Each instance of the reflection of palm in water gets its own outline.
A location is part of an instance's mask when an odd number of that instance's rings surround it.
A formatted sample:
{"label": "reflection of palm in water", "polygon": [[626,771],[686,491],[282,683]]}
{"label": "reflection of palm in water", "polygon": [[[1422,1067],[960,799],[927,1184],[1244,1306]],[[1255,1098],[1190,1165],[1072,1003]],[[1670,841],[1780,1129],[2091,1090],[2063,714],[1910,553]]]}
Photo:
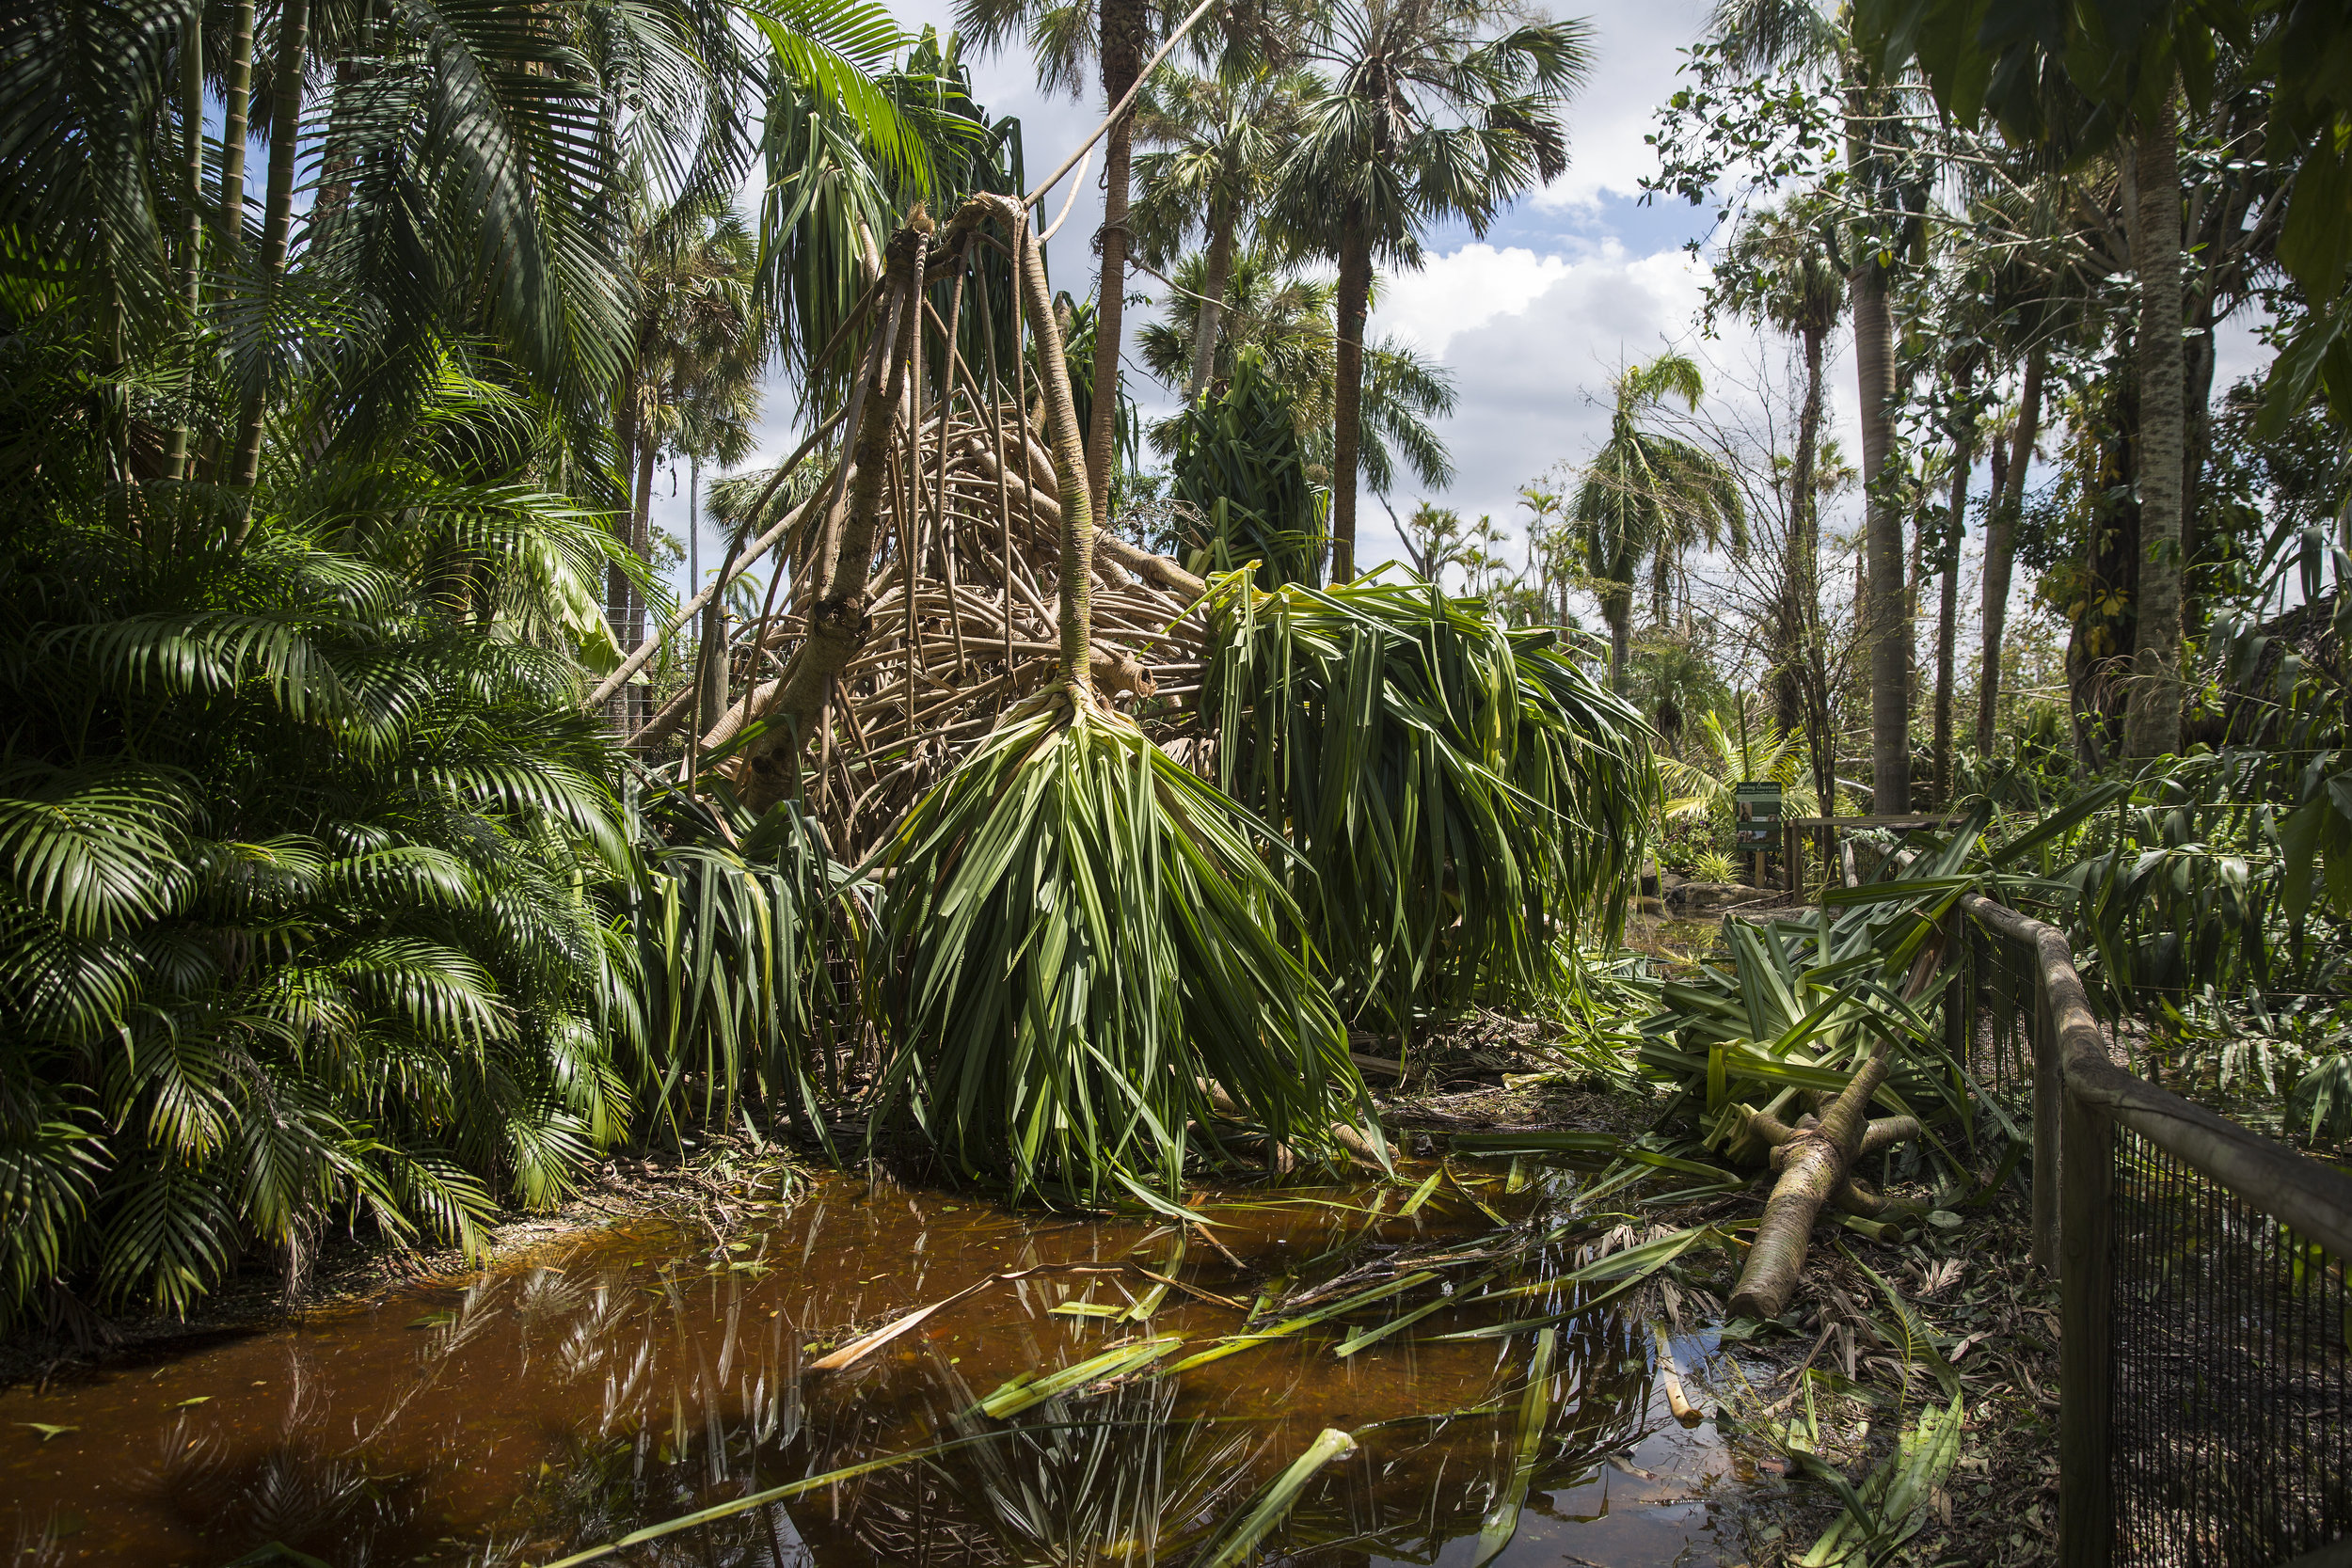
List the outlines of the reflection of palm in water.
{"label": "reflection of palm in water", "polygon": [[[710,1568],[803,1568],[877,1561],[1075,1568],[1170,1560],[1194,1549],[1312,1433],[1280,1418],[1331,1398],[1345,1370],[1319,1345],[1260,1351],[1263,1410],[1188,1408],[1181,1379],[1152,1379],[1050,1401],[1003,1423],[974,1413],[977,1394],[942,1354],[920,1352],[852,1375],[803,1377],[799,1330],[745,1306],[733,1275],[651,1290],[580,1284],[552,1270],[475,1287],[419,1344],[415,1370],[371,1421],[329,1420],[299,1373],[269,1443],[232,1460],[223,1441],[170,1427],[143,1490],[203,1536],[222,1562],[276,1543],[342,1568],[398,1560],[495,1565],[538,1560],[752,1492],[942,1439],[996,1433],[999,1437],[636,1547],[629,1561]],[[1474,1534],[1510,1468],[1523,1354],[1499,1356],[1486,1395],[1456,1415],[1413,1409],[1414,1379],[1373,1370],[1346,1400],[1371,1390],[1393,1410],[1361,1409],[1362,1453],[1324,1472],[1284,1526],[1283,1545],[1429,1561],[1443,1543]],[[1650,1373],[1636,1323],[1603,1313],[1566,1331],[1531,1505],[1590,1479],[1592,1466],[1643,1436]],[[477,1357],[505,1346],[515,1377],[548,1380],[573,1395],[556,1454],[485,1539],[454,1543],[433,1500],[437,1485],[482,1465],[478,1434],[451,1416],[500,1396]],[[430,1415],[436,1418],[429,1458],[395,1468],[378,1444]]]}

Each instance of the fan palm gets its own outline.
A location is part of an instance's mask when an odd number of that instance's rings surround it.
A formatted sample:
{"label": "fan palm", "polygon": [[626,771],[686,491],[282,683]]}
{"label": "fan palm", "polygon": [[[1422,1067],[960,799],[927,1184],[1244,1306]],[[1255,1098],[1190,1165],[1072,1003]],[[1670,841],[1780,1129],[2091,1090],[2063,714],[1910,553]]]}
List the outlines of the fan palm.
{"label": "fan palm", "polygon": [[1702,543],[1712,548],[1727,535],[1736,549],[1744,546],[1744,515],[1735,480],[1719,460],[1688,442],[1641,426],[1642,416],[1669,397],[1680,397],[1693,409],[1705,393],[1697,365],[1686,356],[1670,353],[1621,372],[1614,381],[1612,421],[1608,440],[1586,467],[1572,515],[1611,635],[1610,685],[1624,689],[1635,587],[1645,561],[1652,565],[1653,595],[1661,608],[1674,560]]}
{"label": "fan palm", "polygon": [[[958,29],[980,47],[998,49],[1020,36],[1030,46],[1041,85],[1051,91],[1081,96],[1089,62],[1097,71],[1106,115],[1136,83],[1147,55],[1191,8],[1166,0],[957,0]],[[1120,437],[1117,420],[1129,234],[1134,116],[1130,113],[1112,124],[1105,142],[1104,225],[1096,241],[1101,261],[1095,305],[1095,332],[1103,350],[1093,359],[1087,439],[1087,488],[1096,517],[1106,517],[1115,449]]]}
{"label": "fan palm", "polygon": [[1198,399],[1210,378],[1228,281],[1247,226],[1272,192],[1272,177],[1308,87],[1304,78],[1246,62],[1230,61],[1215,75],[1189,74],[1164,68],[1148,87],[1137,109],[1137,133],[1152,149],[1136,161],[1142,190],[1134,211],[1138,254],[1152,267],[1168,270],[1197,227],[1206,240],[1197,288],[1191,289],[1191,352],[1181,392],[1186,404]]}
{"label": "fan palm", "polygon": [[1337,262],[1332,533],[1334,581],[1355,575],[1356,505],[1359,461],[1359,411],[1365,387],[1364,331],[1375,262],[1417,266],[1423,226],[1454,217],[1481,236],[1499,211],[1529,185],[1552,179],[1565,167],[1567,150],[1559,115],[1590,67],[1590,27],[1581,21],[1534,21],[1494,0],[1345,0],[1328,8],[1301,51],[1329,80],[1303,107],[1296,141],[1278,170],[1274,214],[1290,242]]}
{"label": "fan palm", "polygon": [[[1219,339],[1204,389],[1215,390],[1233,381],[1242,359],[1249,358],[1288,401],[1311,477],[1327,485],[1333,464],[1337,356],[1331,312],[1335,286],[1327,281],[1301,277],[1279,265],[1265,249],[1254,247],[1236,261],[1228,281]],[[1357,427],[1360,468],[1368,488],[1384,497],[1395,487],[1401,468],[1433,490],[1450,484],[1454,473],[1449,451],[1430,421],[1454,412],[1456,396],[1451,373],[1398,338],[1389,336],[1369,346]],[[1186,258],[1174,274],[1180,291],[1164,319],[1146,327],[1140,337],[1144,361],[1155,375],[1174,386],[1194,359],[1204,307],[1207,261],[1197,254]],[[1180,421],[1156,424],[1152,438],[1158,451],[1173,451]]]}

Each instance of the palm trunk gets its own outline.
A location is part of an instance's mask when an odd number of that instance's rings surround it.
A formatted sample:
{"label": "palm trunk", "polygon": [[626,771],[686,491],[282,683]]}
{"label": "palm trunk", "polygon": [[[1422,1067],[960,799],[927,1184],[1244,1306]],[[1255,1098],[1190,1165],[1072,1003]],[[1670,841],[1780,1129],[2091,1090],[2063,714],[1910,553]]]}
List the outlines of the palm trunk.
{"label": "palm trunk", "polygon": [[1605,611],[1611,635],[1610,688],[1613,691],[1623,695],[1627,683],[1627,668],[1629,657],[1629,638],[1630,606],[1629,602],[1622,605],[1608,607]]}
{"label": "palm trunk", "polygon": [[[1087,450],[1086,486],[1093,517],[1105,517],[1119,428],[1119,394],[1131,179],[1132,113],[1112,125],[1106,142],[1105,194],[1093,362],[1093,393]],[[1139,73],[1148,18],[1142,0],[1101,0],[1101,75],[1107,110],[1124,98]]]}
{"label": "palm trunk", "polygon": [[[634,372],[623,372],[616,399],[615,449],[622,475],[633,477],[636,467],[638,426]],[[634,646],[626,639],[630,586],[626,571],[616,564],[607,566],[606,614],[612,637],[625,649]],[[630,546],[632,513],[616,518],[613,526],[619,542],[626,546]]]}
{"label": "palm trunk", "polygon": [[1819,562],[1814,493],[1820,431],[1822,416],[1824,332],[1808,328],[1802,335],[1806,381],[1790,474],[1788,537],[1783,573],[1780,613],[1782,623],[1784,672],[1780,685],[1789,695],[1788,710],[1778,719],[1785,731],[1796,728],[1803,701],[1803,674],[1818,610],[1815,575]]}
{"label": "palm trunk", "polygon": [[[293,188],[299,143],[303,69],[308,51],[309,0],[286,0],[278,40],[261,273],[265,309],[285,268],[291,234]],[[231,483],[247,488],[256,482],[262,443],[266,388],[248,388],[243,408]]]}
{"label": "palm trunk", "polygon": [[[1934,801],[1940,806],[1950,802],[1953,768],[1953,697],[1958,577],[1974,452],[1973,444],[1974,413],[1956,434],[1949,515],[1941,558],[1941,587],[1937,630],[1932,742]],[[1959,386],[1964,403],[1972,381],[1970,367],[1963,366]]]}
{"label": "palm trunk", "polygon": [[[185,197],[187,210],[180,279],[182,298],[192,328],[201,304],[199,269],[203,226],[202,189],[204,82],[201,53],[201,15],[183,24],[181,42],[181,111],[183,125],[183,159],[187,180]],[[165,459],[165,476],[175,481],[185,477],[190,432],[185,409],[170,430]]]}
{"label": "palm trunk", "polygon": [[[629,527],[628,546],[641,562],[650,563],[650,499],[659,444],[650,438],[640,440],[633,504]],[[628,584],[627,632],[622,646],[633,649],[644,640],[645,602],[642,592],[634,582]]]}
{"label": "palm trunk", "polygon": [[1359,464],[1361,401],[1364,357],[1363,338],[1372,276],[1370,232],[1359,212],[1351,211],[1343,232],[1337,290],[1337,323],[1331,523],[1332,544],[1331,581],[1335,584],[1353,580],[1356,575],[1356,540],[1357,482]]}
{"label": "palm trunk", "polygon": [[255,28],[254,0],[241,0],[233,13],[230,59],[224,86],[225,104],[221,193],[221,219],[227,254],[233,257],[243,248],[244,190],[251,81],[251,66]]}
{"label": "palm trunk", "polygon": [[1874,259],[1866,259],[1851,279],[1856,360],[1860,395],[1867,530],[1866,552],[1870,591],[1867,608],[1871,677],[1874,811],[1890,816],[1910,811],[1909,696],[1913,657],[1912,624],[1905,613],[1907,597],[1902,517],[1887,491],[1893,439],[1894,362],[1892,325],[1884,277]]}
{"label": "palm trunk", "polygon": [[2182,632],[2182,484],[2185,370],[2182,345],[2181,194],[2171,104],[2169,100],[2137,130],[2134,261],[2139,283],[2139,483],[2141,546],[2132,691],[2125,727],[2124,752],[2131,757],[2152,757],[2178,752],[2181,737],[2180,654]]}
{"label": "palm trunk", "polygon": [[1995,475],[1992,513],[1987,534],[1982,609],[1980,689],[1977,724],[1977,743],[1979,755],[1990,758],[1994,751],[2001,655],[2014,556],[2014,531],[2021,507],[2027,468],[2038,435],[2044,359],[2043,350],[2031,351],[2024,373],[2019,418],[2006,455],[2005,472]]}
{"label": "palm trunk", "polygon": [[1187,406],[1196,402],[1211,378],[1221,324],[1223,294],[1230,279],[1234,256],[1236,225],[1232,213],[1221,213],[1213,220],[1203,286],[1196,315],[1195,340],[1184,396]]}
{"label": "palm trunk", "polygon": [[747,806],[760,813],[801,789],[803,746],[813,736],[834,679],[866,638],[870,625],[869,578],[892,443],[920,323],[921,281],[932,223],[918,206],[907,228],[892,237],[885,257],[886,288],[878,330],[887,335],[880,356],[861,359],[858,374],[868,379],[852,440],[852,467],[832,574],[808,606],[808,631],[758,716],[771,721],[767,730],[745,748],[737,784]]}

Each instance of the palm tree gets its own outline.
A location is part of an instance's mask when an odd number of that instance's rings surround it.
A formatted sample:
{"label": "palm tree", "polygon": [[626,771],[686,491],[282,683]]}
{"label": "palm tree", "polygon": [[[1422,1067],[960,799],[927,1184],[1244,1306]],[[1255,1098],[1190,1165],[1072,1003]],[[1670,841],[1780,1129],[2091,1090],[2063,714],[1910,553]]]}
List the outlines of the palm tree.
{"label": "palm tree", "polygon": [[1904,594],[1902,516],[1889,467],[1896,454],[1896,352],[1888,287],[1891,258],[1907,244],[1889,229],[1888,214],[1907,207],[1906,181],[1915,177],[1898,151],[1903,127],[1886,113],[1887,92],[1883,74],[1853,49],[1845,7],[1828,8],[1814,0],[1720,0],[1708,28],[1735,69],[1789,69],[1837,93],[1844,106],[1848,185],[1843,205],[1860,218],[1850,240],[1848,282],[1860,403],[1869,604],[1862,608],[1870,641],[1875,810],[1890,814],[1909,810],[1912,626]]}
{"label": "palm tree", "polygon": [[1418,266],[1422,228],[1453,217],[1481,236],[1500,210],[1532,184],[1549,181],[1566,167],[1566,145],[1559,115],[1589,69],[1591,30],[1583,21],[1536,22],[1498,0],[1342,0],[1310,36],[1302,56],[1322,66],[1330,80],[1304,105],[1297,142],[1279,169],[1275,214],[1290,240],[1338,263],[1333,521],[1335,581],[1354,577],[1360,405],[1366,382],[1364,335],[1375,262]]}
{"label": "palm tree", "polygon": [[[1338,357],[1332,318],[1334,285],[1282,268],[1263,247],[1253,247],[1235,261],[1224,294],[1221,340],[1210,354],[1210,373],[1201,389],[1214,392],[1231,382],[1238,360],[1248,356],[1287,396],[1313,477],[1327,484],[1335,466]],[[1457,400],[1451,372],[1393,336],[1369,345],[1356,426],[1356,443],[1364,483],[1376,496],[1387,497],[1406,471],[1429,489],[1443,489],[1454,477],[1451,455],[1430,421],[1452,413]],[[1142,358],[1153,374],[1171,385],[1192,372],[1205,305],[1207,260],[1197,254],[1186,258],[1173,274],[1179,290],[1164,320],[1147,326],[1141,335]],[[1155,449],[1169,451],[1175,426],[1165,422],[1152,433]]]}
{"label": "palm tree", "polygon": [[[1777,723],[1792,732],[1804,718],[1801,692],[1809,649],[1820,642],[1818,495],[1815,483],[1824,406],[1824,361],[1827,340],[1845,308],[1845,283],[1830,242],[1832,215],[1821,201],[1803,199],[1754,215],[1740,225],[1717,265],[1708,308],[1729,309],[1795,337],[1802,350],[1804,385],[1788,486],[1788,536],[1773,630],[1778,669],[1772,677]],[[1826,736],[1814,734],[1815,749],[1820,750]]]}
{"label": "palm tree", "polygon": [[[1123,99],[1139,76],[1146,54],[1191,8],[1162,0],[957,0],[958,30],[982,48],[999,48],[1022,34],[1032,51],[1041,83],[1049,90],[1082,95],[1089,58],[1097,67],[1105,114]],[[1092,387],[1087,440],[1088,487],[1095,518],[1105,518],[1118,430],[1119,382],[1130,223],[1130,192],[1135,116],[1132,111],[1110,128],[1105,146],[1104,219],[1099,237],[1101,262],[1096,305]]]}
{"label": "palm tree", "polygon": [[[660,213],[641,212],[633,238],[636,281],[633,353],[614,389],[615,448],[632,497],[623,537],[641,562],[651,562],[650,505],[655,465],[663,452],[696,455],[723,446],[739,452],[749,444],[740,401],[755,394],[770,343],[768,321],[754,300],[755,245],[742,218],[723,204],[699,198]],[[624,647],[634,648],[644,638],[645,606],[626,574],[615,572],[607,585],[614,635]]]}
{"label": "palm tree", "polygon": [[1745,519],[1733,477],[1720,461],[1687,441],[1641,427],[1641,417],[1669,398],[1681,398],[1693,411],[1705,393],[1697,364],[1686,356],[1669,353],[1620,372],[1613,384],[1613,406],[1609,437],[1585,469],[1572,514],[1602,611],[1611,630],[1611,685],[1623,691],[1630,637],[1633,590],[1645,562],[1652,562],[1654,581],[1664,581],[1665,562],[1702,541],[1711,548],[1727,534],[1736,547],[1744,546]]}
{"label": "palm tree", "polygon": [[1181,387],[1184,403],[1194,402],[1207,384],[1216,345],[1225,292],[1247,225],[1272,191],[1272,179],[1308,85],[1300,76],[1231,59],[1216,75],[1187,74],[1163,68],[1137,104],[1137,133],[1152,149],[1135,161],[1142,190],[1132,213],[1138,256],[1152,269],[1168,270],[1197,228],[1207,243],[1195,302],[1190,365]]}

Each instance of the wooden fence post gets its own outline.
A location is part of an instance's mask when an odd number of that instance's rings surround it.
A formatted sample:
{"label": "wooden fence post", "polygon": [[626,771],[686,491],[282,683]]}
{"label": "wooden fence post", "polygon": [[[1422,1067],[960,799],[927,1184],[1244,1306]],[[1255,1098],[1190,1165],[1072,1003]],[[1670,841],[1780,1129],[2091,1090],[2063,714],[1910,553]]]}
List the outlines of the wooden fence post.
{"label": "wooden fence post", "polygon": [[[2063,1137],[2058,1174],[2061,1213],[2058,1237],[2061,1289],[2058,1560],[2071,1568],[2109,1568],[2114,1544],[2110,1444],[2111,1393],[2110,1337],[2112,1203],[2115,1126],[2106,1110],[2066,1092],[2061,1085]],[[2046,1053],[2055,1059],[2058,1043],[2053,1039]],[[2042,1174],[2037,1170],[2037,1196]]]}

